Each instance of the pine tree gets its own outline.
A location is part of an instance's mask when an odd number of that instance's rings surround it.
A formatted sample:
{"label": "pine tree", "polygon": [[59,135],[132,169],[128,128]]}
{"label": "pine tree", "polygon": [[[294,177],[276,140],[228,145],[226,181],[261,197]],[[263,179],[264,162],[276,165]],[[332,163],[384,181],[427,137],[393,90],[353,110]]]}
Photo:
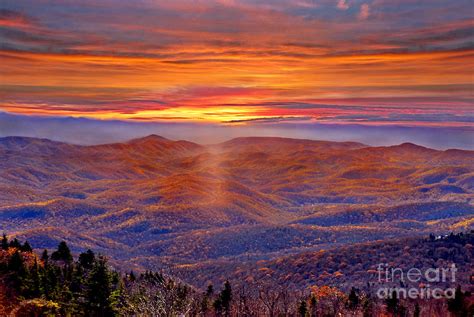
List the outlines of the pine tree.
{"label": "pine tree", "polygon": [[96,261],[86,283],[87,288],[86,297],[87,314],[91,316],[109,316],[113,315],[113,311],[111,307],[110,298],[112,291],[112,286],[110,273],[107,267],[106,259],[100,256]]}
{"label": "pine tree", "polygon": [[60,289],[59,284],[60,269],[56,266],[48,264],[44,265],[43,273],[41,277],[41,283],[43,288],[43,292],[46,298],[47,299],[52,300],[57,298]]}
{"label": "pine tree", "polygon": [[392,314],[395,315],[398,313],[399,307],[399,300],[398,300],[396,291],[393,291],[391,295],[385,300],[387,311],[387,312]]}
{"label": "pine tree", "polygon": [[310,303],[311,317],[316,317],[317,315],[317,299],[315,295],[313,294],[310,299]]}
{"label": "pine tree", "polygon": [[10,281],[12,285],[17,292],[21,293],[25,288],[25,281],[27,273],[23,258],[18,249],[10,258],[8,264],[8,270],[13,273],[10,276]]}
{"label": "pine tree", "polygon": [[217,315],[219,315],[220,316],[224,311],[225,316],[230,316],[230,311],[231,306],[232,294],[231,286],[229,281],[224,282],[224,288],[220,293],[218,297],[214,302],[213,305]]}
{"label": "pine tree", "polygon": [[41,289],[40,272],[37,260],[35,257],[34,263],[30,271],[31,286],[30,288],[32,296],[33,297],[39,297],[41,294]]}
{"label": "pine tree", "polygon": [[83,295],[84,287],[84,275],[85,275],[83,267],[81,265],[77,265],[73,268],[73,272],[72,274],[70,287],[71,291],[75,294],[76,297],[79,297]]}
{"label": "pine tree", "polygon": [[33,250],[27,240],[20,249],[23,252],[33,252]]}
{"label": "pine tree", "polygon": [[210,300],[212,297],[214,293],[213,286],[212,284],[209,284],[207,288],[206,292],[204,292],[200,305],[200,311],[204,316],[209,309]]}
{"label": "pine tree", "polygon": [[230,316],[231,309],[232,293],[231,286],[229,281],[224,282],[224,288],[221,292],[219,297],[220,297],[222,305],[222,307],[225,313],[225,316]]}
{"label": "pine tree", "polygon": [[455,295],[453,299],[448,299],[448,310],[456,317],[463,317],[468,315],[466,304],[465,295],[462,290],[460,285],[456,288]]}
{"label": "pine tree", "polygon": [[298,313],[300,317],[306,317],[308,313],[307,305],[306,300],[302,300],[298,308]]}
{"label": "pine tree", "polygon": [[1,247],[3,250],[7,250],[9,247],[8,239],[5,233],[3,233],[3,235],[1,243]]}
{"label": "pine tree", "polygon": [[74,300],[74,295],[69,286],[68,283],[65,283],[61,285],[58,296],[59,301],[61,304],[62,309],[65,311],[65,315],[70,315],[74,312],[76,312],[77,308],[76,302]]}
{"label": "pine tree", "polygon": [[112,291],[109,297],[109,305],[113,314],[114,315],[120,312],[120,310],[124,307],[125,303],[125,287],[123,281],[120,277],[118,273],[114,272],[113,271],[112,277],[112,281],[114,285],[116,285],[115,289],[112,289]]}
{"label": "pine tree", "polygon": [[212,297],[214,295],[214,291],[213,286],[212,284],[209,284],[206,291],[206,295],[209,297]]}
{"label": "pine tree", "polygon": [[15,240],[10,241],[9,246],[11,248],[15,248],[20,250],[22,246],[20,242],[19,242],[17,238],[13,239]]}
{"label": "pine tree", "polygon": [[81,266],[85,269],[88,270],[92,269],[93,266],[95,262],[95,256],[94,252],[89,249],[85,252],[80,254],[79,257],[78,261]]}
{"label": "pine tree", "polygon": [[45,263],[43,264],[47,264],[48,260],[49,262],[49,257],[48,252],[45,248],[44,251],[42,253],[41,260]]}
{"label": "pine tree", "polygon": [[17,249],[10,258],[9,260],[8,267],[9,270],[14,272],[23,274],[26,270],[24,263],[23,258],[19,251]]}
{"label": "pine tree", "polygon": [[355,288],[353,286],[348,297],[348,305],[349,309],[354,310],[359,306],[359,297]]}
{"label": "pine tree", "polygon": [[71,264],[73,259],[70,250],[65,241],[62,241],[58,246],[57,251],[53,252],[51,256],[51,259],[57,261],[62,261],[66,264]]}

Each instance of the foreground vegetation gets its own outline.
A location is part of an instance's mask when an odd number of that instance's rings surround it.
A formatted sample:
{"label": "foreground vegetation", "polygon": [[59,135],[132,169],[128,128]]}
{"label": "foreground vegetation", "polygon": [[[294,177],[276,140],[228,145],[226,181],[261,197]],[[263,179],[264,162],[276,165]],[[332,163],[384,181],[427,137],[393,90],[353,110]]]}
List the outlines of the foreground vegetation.
{"label": "foreground vegetation", "polygon": [[[155,272],[133,273],[121,274],[110,267],[105,257],[88,250],[74,259],[66,243],[62,241],[51,255],[45,249],[41,255],[34,252],[28,242],[22,243],[16,239],[10,240],[4,235],[1,241],[0,258],[0,316],[13,316],[303,316],[446,316],[448,311],[454,316],[473,316],[474,310],[471,294],[458,287],[454,299],[425,300],[402,300],[395,297],[384,300],[379,300],[369,293],[353,287],[347,294],[334,287],[324,285],[311,287],[306,290],[301,291],[267,283],[255,283],[234,287],[226,281],[220,290],[215,290],[210,284],[205,291],[194,288],[174,278]],[[472,238],[472,233],[444,236],[443,240],[463,243]]]}

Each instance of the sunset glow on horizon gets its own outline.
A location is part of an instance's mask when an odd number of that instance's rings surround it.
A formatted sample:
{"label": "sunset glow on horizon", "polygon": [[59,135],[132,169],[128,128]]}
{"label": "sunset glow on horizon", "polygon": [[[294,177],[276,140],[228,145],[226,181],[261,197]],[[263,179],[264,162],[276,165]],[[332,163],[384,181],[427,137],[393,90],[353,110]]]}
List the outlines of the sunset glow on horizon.
{"label": "sunset glow on horizon", "polygon": [[282,120],[344,123],[428,125],[433,126],[474,126],[473,70],[474,62],[472,4],[468,1],[353,0],[253,1],[249,0],[221,1],[80,1],[16,1],[4,0],[0,8],[1,66],[0,111],[25,115],[79,117],[107,120],[164,121],[189,121],[240,124]]}

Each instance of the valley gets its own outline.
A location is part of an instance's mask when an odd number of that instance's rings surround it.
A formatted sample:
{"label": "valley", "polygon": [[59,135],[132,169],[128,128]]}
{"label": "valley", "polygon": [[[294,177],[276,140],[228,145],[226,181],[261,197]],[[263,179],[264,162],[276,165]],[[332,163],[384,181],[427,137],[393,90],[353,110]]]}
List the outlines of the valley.
{"label": "valley", "polygon": [[87,146],[75,145],[34,138],[8,137],[0,139],[0,230],[30,242],[39,248],[53,249],[63,239],[76,254],[90,248],[111,256],[110,262],[119,269],[142,271],[148,269],[182,272],[182,268],[194,268],[201,273],[207,271],[200,266],[217,267],[226,262],[240,262],[277,261],[285,257],[365,243],[465,231],[474,228],[474,152],[458,150],[439,151],[407,143],[395,146],[373,147],[353,142],[332,142],[263,137],[239,138],[215,145],[201,145],[186,141],[173,141],[154,135],[121,143]]}

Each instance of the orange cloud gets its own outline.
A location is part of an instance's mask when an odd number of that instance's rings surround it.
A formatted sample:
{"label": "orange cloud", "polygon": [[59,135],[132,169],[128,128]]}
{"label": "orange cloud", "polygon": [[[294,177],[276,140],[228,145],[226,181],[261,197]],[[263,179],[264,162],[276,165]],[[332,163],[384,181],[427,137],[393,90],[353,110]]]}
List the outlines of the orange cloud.
{"label": "orange cloud", "polygon": [[365,3],[360,6],[360,11],[358,16],[360,20],[364,20],[368,19],[368,18],[370,14],[370,8],[369,4]]}
{"label": "orange cloud", "polygon": [[24,15],[15,11],[4,9],[0,9],[0,27],[21,28],[23,29],[31,27],[35,25],[34,21],[30,19]]}
{"label": "orange cloud", "polygon": [[[2,78],[0,109],[11,112],[50,115],[80,116],[137,120],[195,120],[220,122],[254,120],[261,118],[318,117],[347,114],[347,108],[289,108],[281,105],[300,104],[358,105],[364,107],[353,111],[367,112],[375,111],[373,107],[390,104],[410,109],[423,104],[426,115],[443,105],[443,111],[460,113],[473,104],[472,73],[474,50],[471,44],[473,22],[457,10],[434,27],[429,17],[446,8],[421,5],[426,12],[411,26],[390,1],[371,1],[356,7],[354,3],[345,0],[284,2],[220,1],[180,1],[124,3],[111,7],[110,3],[86,1],[78,3],[73,11],[59,0],[56,9],[64,14],[54,15],[44,6],[32,1],[20,12],[14,11],[15,7],[0,11],[0,35],[2,39],[0,74]],[[411,6],[403,7],[413,15],[418,15]]]}
{"label": "orange cloud", "polygon": [[349,9],[349,4],[348,6],[347,0],[338,0],[337,4],[337,8],[342,10],[346,10]]}

